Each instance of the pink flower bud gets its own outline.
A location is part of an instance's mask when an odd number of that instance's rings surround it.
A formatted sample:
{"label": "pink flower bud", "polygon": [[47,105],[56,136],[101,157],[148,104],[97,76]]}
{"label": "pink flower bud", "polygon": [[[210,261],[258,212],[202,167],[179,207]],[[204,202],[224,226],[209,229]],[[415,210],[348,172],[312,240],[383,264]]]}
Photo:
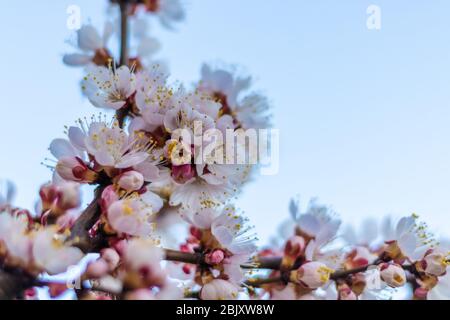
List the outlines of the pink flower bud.
{"label": "pink flower bud", "polygon": [[343,285],[339,286],[338,291],[338,300],[357,300],[357,297],[355,293],[351,290],[349,286],[345,284],[346,285]]}
{"label": "pink flower bud", "polygon": [[58,186],[58,198],[56,204],[57,208],[62,211],[65,211],[76,208],[81,204],[81,200],[79,187],[78,183],[68,182],[62,184]]}
{"label": "pink flower bud", "polygon": [[305,241],[303,237],[299,236],[292,236],[287,242],[285,246],[284,252],[285,256],[288,256],[294,259],[295,259],[300,256],[303,252],[305,248]]}
{"label": "pink flower bud", "polygon": [[210,265],[217,265],[221,263],[224,260],[225,256],[224,251],[219,249],[218,249],[208,253],[205,257],[205,262]]}
{"label": "pink flower bud", "polygon": [[421,260],[422,267],[426,273],[436,276],[440,276],[444,275],[449,264],[448,257],[446,254],[433,250],[426,254],[426,255],[422,261]]}
{"label": "pink flower bud", "polygon": [[54,298],[59,296],[68,290],[68,287],[66,283],[51,283],[48,285],[49,289],[49,293],[51,298]]}
{"label": "pink flower bud", "polygon": [[419,287],[414,290],[414,297],[418,299],[424,300],[426,299],[428,294],[428,290],[425,288]]}
{"label": "pink flower bud", "polygon": [[377,255],[373,254],[368,248],[360,246],[356,246],[350,253],[346,255],[346,259],[345,264],[346,268],[351,269],[352,269],[368,265],[369,264],[376,260],[377,256]]}
{"label": "pink flower bud", "polygon": [[135,191],[141,189],[144,183],[144,178],[142,174],[136,171],[127,171],[120,176],[118,181],[118,185],[123,189],[130,192]]}
{"label": "pink flower bud", "polygon": [[109,269],[109,265],[106,261],[102,259],[98,259],[88,265],[85,274],[85,276],[90,279],[96,279],[100,278],[108,273]]}
{"label": "pink flower bud", "polygon": [[120,261],[120,257],[116,250],[110,248],[106,248],[101,251],[101,256],[104,261],[108,263],[109,269],[110,270],[112,271],[113,270],[117,267]]}
{"label": "pink flower bud", "polygon": [[316,289],[325,285],[329,281],[331,273],[334,271],[329,268],[324,264],[320,262],[308,262],[303,264],[299,269],[291,274],[292,280],[302,285],[307,288]]}
{"label": "pink flower bud", "polygon": [[58,162],[56,166],[56,171],[63,179],[71,181],[89,183],[93,182],[97,179],[98,175],[97,173],[88,168],[84,161],[77,157],[62,157]]}
{"label": "pink flower bud", "polygon": [[39,193],[42,203],[42,211],[46,211],[50,209],[51,209],[58,196],[58,189],[55,185],[51,184],[46,184],[41,187]]}
{"label": "pink flower bud", "polygon": [[392,287],[399,287],[403,286],[406,282],[406,274],[402,267],[399,265],[392,263],[384,263],[379,266],[381,279],[388,285]]}
{"label": "pink flower bud", "polygon": [[24,291],[24,295],[26,300],[36,300],[37,298],[37,292],[36,288],[29,288]]}
{"label": "pink flower bud", "polygon": [[200,292],[200,299],[205,300],[232,300],[237,298],[238,294],[238,289],[235,285],[228,281],[220,279],[215,279],[210,282],[204,285]]}
{"label": "pink flower bud", "polygon": [[191,179],[196,176],[195,167],[190,164],[186,164],[184,165],[176,166],[172,166],[172,178],[177,182],[181,184],[185,183]]}
{"label": "pink flower bud", "polygon": [[103,190],[100,201],[100,205],[102,209],[103,212],[106,213],[110,205],[115,202],[119,200],[119,197],[116,192],[113,185],[110,185]]}

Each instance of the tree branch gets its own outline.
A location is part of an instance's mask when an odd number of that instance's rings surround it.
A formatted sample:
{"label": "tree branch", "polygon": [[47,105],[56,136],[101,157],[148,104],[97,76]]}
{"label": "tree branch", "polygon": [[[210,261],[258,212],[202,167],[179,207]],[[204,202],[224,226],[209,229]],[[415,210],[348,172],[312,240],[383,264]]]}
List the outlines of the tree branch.
{"label": "tree branch", "polygon": [[127,65],[128,63],[128,1],[126,0],[120,0],[119,3],[121,20],[121,25],[120,48],[120,66]]}
{"label": "tree branch", "polygon": [[33,285],[34,279],[27,275],[22,272],[15,272],[4,269],[0,269],[0,300],[12,300],[20,296],[23,291]]}
{"label": "tree branch", "polygon": [[286,282],[284,278],[281,276],[277,277],[267,278],[251,278],[244,282],[245,285],[251,287],[259,287],[264,285],[269,284],[277,283]]}
{"label": "tree branch", "polygon": [[181,262],[186,263],[199,265],[204,263],[204,258],[202,254],[196,253],[191,253],[181,252],[173,250],[165,249],[165,260],[177,262]]}
{"label": "tree branch", "polygon": [[73,245],[81,249],[85,253],[95,252],[102,248],[105,243],[105,239],[101,233],[97,233],[93,238],[89,233],[89,230],[93,227],[100,217],[101,213],[99,202],[104,188],[99,186],[95,191],[93,200],[76,221],[74,225],[71,230],[71,234],[67,241]]}
{"label": "tree branch", "polygon": [[[120,58],[119,65],[121,66],[128,65],[128,8],[128,4],[129,0],[118,0],[120,9],[120,26],[121,30],[120,39]],[[124,107],[116,111],[116,118],[118,122],[120,128],[123,128],[125,119],[129,112],[127,108]]]}

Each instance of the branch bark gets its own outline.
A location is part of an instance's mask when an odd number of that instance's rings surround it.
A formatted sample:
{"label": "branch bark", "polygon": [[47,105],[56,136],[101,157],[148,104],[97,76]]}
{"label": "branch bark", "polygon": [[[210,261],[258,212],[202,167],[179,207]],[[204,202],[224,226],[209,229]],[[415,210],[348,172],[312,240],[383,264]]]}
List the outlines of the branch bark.
{"label": "branch bark", "polygon": [[119,2],[121,21],[121,26],[120,49],[120,62],[119,62],[121,66],[126,65],[127,65],[128,61],[128,1],[126,0],[122,0]]}
{"label": "branch bark", "polygon": [[105,243],[105,239],[101,233],[97,233],[96,235],[91,237],[89,230],[93,227],[100,217],[101,211],[99,202],[104,188],[99,186],[95,191],[94,198],[90,204],[76,221],[74,225],[71,230],[71,234],[67,241],[73,245],[81,249],[85,253],[95,252],[102,248]]}
{"label": "branch bark", "polygon": [[[120,14],[120,26],[121,30],[120,39],[120,58],[119,65],[121,66],[128,65],[128,16],[129,0],[119,0]],[[118,122],[120,128],[123,128],[124,126],[125,119],[129,111],[125,108],[122,108],[116,111],[116,118]]]}
{"label": "branch bark", "polygon": [[34,279],[29,276],[19,272],[10,272],[4,269],[0,269],[0,300],[12,300],[20,296],[23,291],[24,290],[32,286]]}

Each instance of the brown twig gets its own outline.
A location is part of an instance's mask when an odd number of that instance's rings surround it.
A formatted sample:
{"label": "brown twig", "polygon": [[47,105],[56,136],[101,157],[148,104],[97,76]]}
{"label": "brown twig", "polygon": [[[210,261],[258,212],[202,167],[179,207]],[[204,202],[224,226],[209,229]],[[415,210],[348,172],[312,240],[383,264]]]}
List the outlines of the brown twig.
{"label": "brown twig", "polygon": [[181,252],[173,250],[165,249],[165,260],[177,262],[182,262],[192,264],[200,265],[204,263],[204,259],[203,255],[196,253],[191,253]]}
{"label": "brown twig", "polygon": [[121,20],[121,24],[120,47],[120,60],[119,62],[121,66],[126,65],[127,65],[128,61],[128,1],[126,0],[119,1],[119,3]]}
{"label": "brown twig", "polygon": [[18,271],[19,270],[14,271],[10,271],[6,269],[0,269],[0,300],[11,300],[19,297],[24,290],[32,286],[34,281],[33,277]]}
{"label": "brown twig", "polygon": [[76,221],[74,225],[71,230],[71,234],[67,241],[74,246],[78,247],[85,253],[95,252],[102,248],[105,243],[105,239],[103,235],[99,233],[92,237],[90,236],[89,231],[95,224],[98,220],[101,214],[100,205],[99,203],[103,187],[98,187],[95,191],[94,198],[90,204]]}
{"label": "brown twig", "polygon": [[330,279],[333,280],[343,279],[353,274],[354,274],[367,271],[369,267],[376,266],[382,262],[382,260],[378,259],[376,261],[371,264],[370,264],[352,269],[346,270],[341,270],[335,271],[332,275],[331,273]]}
{"label": "brown twig", "polygon": [[284,278],[281,276],[277,277],[265,278],[251,278],[244,282],[246,286],[253,287],[259,287],[264,285],[269,284],[279,283],[286,282]]}
{"label": "brown twig", "polygon": [[[123,66],[128,64],[128,18],[129,0],[119,0],[120,14],[120,26],[121,30],[120,39],[120,58],[119,65]],[[125,119],[129,112],[128,108],[124,107],[116,111],[116,117],[120,128],[124,128]]]}

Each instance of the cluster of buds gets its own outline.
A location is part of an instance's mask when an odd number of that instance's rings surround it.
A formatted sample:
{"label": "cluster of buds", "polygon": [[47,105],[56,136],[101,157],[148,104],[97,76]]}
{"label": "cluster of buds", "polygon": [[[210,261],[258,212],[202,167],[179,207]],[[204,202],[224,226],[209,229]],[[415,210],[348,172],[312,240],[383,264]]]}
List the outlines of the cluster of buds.
{"label": "cluster of buds", "polygon": [[[181,289],[169,281],[166,273],[161,266],[161,261],[164,257],[164,253],[153,240],[135,239],[131,240],[122,240],[115,243],[114,246],[102,250],[99,258],[89,264],[81,278],[84,281],[88,280],[92,287],[92,292],[80,298],[85,299],[112,298],[116,297],[124,299],[140,300],[143,299],[174,299],[181,298],[183,293]],[[158,293],[155,294],[150,288],[158,288]],[[102,292],[107,292],[106,297]]]}
{"label": "cluster of buds", "polygon": [[41,200],[42,222],[46,223],[49,217],[55,218],[64,215],[70,210],[78,208],[81,204],[81,198],[79,184],[74,182],[65,182],[65,181],[58,184],[47,184],[42,186],[39,192],[40,198]]}

